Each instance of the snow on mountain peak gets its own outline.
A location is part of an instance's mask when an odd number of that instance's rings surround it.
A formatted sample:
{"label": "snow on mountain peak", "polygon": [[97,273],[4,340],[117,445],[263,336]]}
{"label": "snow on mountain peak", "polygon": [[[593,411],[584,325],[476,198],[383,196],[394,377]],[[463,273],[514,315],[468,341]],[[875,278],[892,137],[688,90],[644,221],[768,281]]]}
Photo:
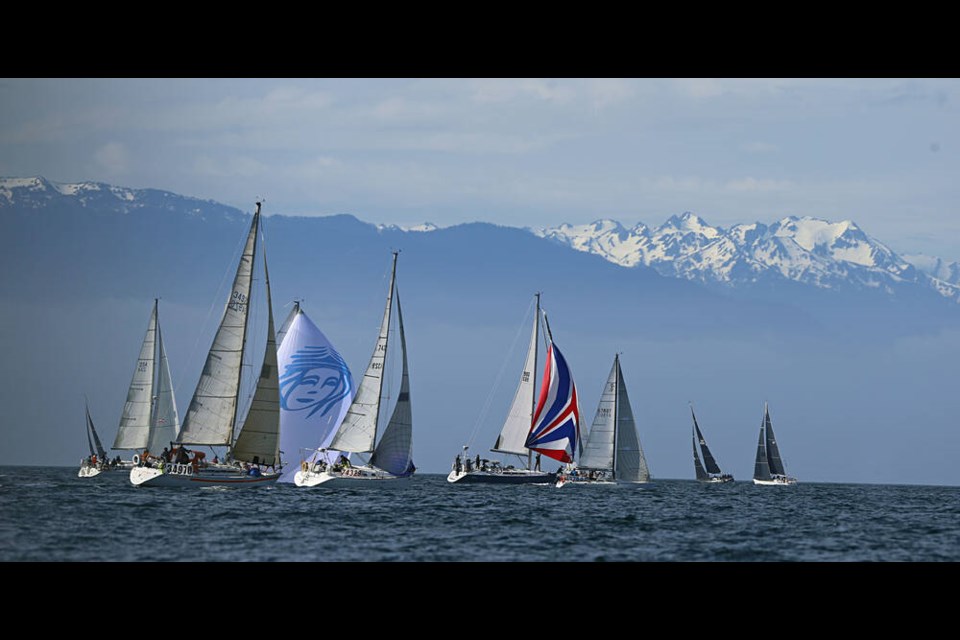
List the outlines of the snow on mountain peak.
{"label": "snow on mountain peak", "polygon": [[612,262],[629,267],[641,264],[652,267],[662,275],[730,285],[740,282],[754,282],[767,277],[783,278],[825,288],[852,286],[875,288],[891,291],[902,282],[917,283],[935,290],[947,297],[960,301],[960,265],[953,271],[944,267],[934,268],[942,278],[922,272],[884,245],[866,234],[851,220],[833,222],[808,216],[788,216],[769,226],[759,223],[733,225],[729,230],[711,226],[692,212],[672,216],[652,231],[641,222],[628,232],[615,221],[603,220],[587,225],[564,225],[531,231],[541,237],[549,238],[578,250],[597,254]]}

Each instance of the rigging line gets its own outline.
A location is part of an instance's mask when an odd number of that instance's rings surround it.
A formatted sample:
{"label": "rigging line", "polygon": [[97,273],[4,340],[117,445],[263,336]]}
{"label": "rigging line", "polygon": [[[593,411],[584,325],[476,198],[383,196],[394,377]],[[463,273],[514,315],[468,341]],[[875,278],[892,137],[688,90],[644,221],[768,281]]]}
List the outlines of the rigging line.
{"label": "rigging line", "polygon": [[211,304],[195,340],[193,347],[190,352],[191,356],[180,367],[180,374],[174,390],[175,397],[179,396],[182,384],[188,370],[192,369],[194,363],[198,357],[206,358],[205,351],[199,350],[200,340],[210,322],[212,313],[218,304],[218,300],[222,298],[222,293],[227,279],[235,270],[246,241],[246,234],[243,234],[238,245],[232,254],[230,263],[228,262],[215,295],[211,300]]}
{"label": "rigging line", "polygon": [[529,316],[534,304],[535,297],[528,306],[521,322],[514,337],[510,348],[502,363],[493,385],[483,405],[467,441],[467,446],[472,448],[481,425],[485,420],[494,396],[501,383],[502,378],[508,364],[516,349],[517,342],[523,333],[525,328],[529,328],[528,321]]}

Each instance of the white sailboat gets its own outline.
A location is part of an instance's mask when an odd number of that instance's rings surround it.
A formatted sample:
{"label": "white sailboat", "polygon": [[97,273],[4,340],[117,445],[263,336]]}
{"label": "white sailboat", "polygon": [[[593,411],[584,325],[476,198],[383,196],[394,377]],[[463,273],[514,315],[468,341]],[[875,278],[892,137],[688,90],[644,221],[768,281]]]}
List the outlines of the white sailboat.
{"label": "white sailboat", "polygon": [[[541,319],[540,294],[537,292],[534,319],[529,346],[514,398],[492,452],[518,456],[521,467],[481,458],[479,454],[471,460],[466,445],[456,458],[446,480],[451,483],[464,484],[535,484],[554,483],[556,473],[541,471],[539,458],[543,455],[565,462],[572,460],[579,442],[579,408],[575,385],[566,361],[554,343],[544,316],[547,338],[546,359],[539,404],[535,395]],[[538,458],[533,462],[534,450]]]}
{"label": "white sailboat", "polygon": [[158,300],[155,299],[137,363],[130,384],[112,449],[138,451],[133,465],[156,454],[177,437],[180,426],[166,352],[163,345],[158,313]]}
{"label": "white sailboat", "polygon": [[[249,349],[247,330],[251,290],[260,225],[260,206],[258,202],[237,269],[230,295],[180,432],[176,439],[178,457],[139,459],[130,474],[130,482],[138,486],[258,486],[275,482],[279,476],[279,400],[276,345],[269,280],[265,252],[263,257],[267,315],[267,340],[261,365],[252,369],[260,372],[253,398],[239,432],[234,440],[235,426],[239,411],[242,366],[245,352]],[[229,464],[206,464],[204,452],[194,451],[192,459],[187,455],[186,446],[227,446]]]}
{"label": "white sailboat", "polygon": [[[399,293],[396,287],[396,265],[398,253],[394,251],[391,275],[385,309],[378,338],[363,378],[344,418],[327,448],[311,452],[311,458],[302,458],[300,468],[294,476],[294,484],[299,487],[311,487],[322,486],[328,488],[369,485],[363,481],[386,482],[389,486],[405,485],[396,481],[411,479],[415,471],[412,456],[412,422],[406,342]],[[401,385],[391,417],[377,443],[378,423],[384,399],[382,394],[384,373],[387,369],[389,337],[394,300],[396,301],[397,321],[402,362]],[[368,463],[354,464],[345,456],[350,453],[371,455]],[[342,454],[335,463],[330,464],[324,459],[330,451]]]}
{"label": "white sailboat", "polygon": [[622,483],[645,483],[650,481],[650,474],[641,445],[623,377],[618,354],[616,354],[610,373],[604,387],[593,422],[578,463],[567,467],[557,478],[556,484],[558,488],[569,484],[578,485],[614,485]]}
{"label": "white sailboat", "polygon": [[758,485],[793,485],[797,484],[796,478],[787,476],[779,451],[773,430],[767,404],[765,402],[764,411],[764,416],[760,429],[753,482]]}

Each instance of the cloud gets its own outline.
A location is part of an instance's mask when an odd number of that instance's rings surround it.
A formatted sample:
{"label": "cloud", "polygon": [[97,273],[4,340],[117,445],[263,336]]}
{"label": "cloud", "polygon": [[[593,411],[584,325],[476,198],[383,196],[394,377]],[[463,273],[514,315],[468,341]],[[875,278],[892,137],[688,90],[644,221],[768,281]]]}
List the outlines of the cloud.
{"label": "cloud", "polygon": [[117,142],[111,142],[102,146],[94,152],[94,160],[110,175],[118,175],[126,173],[129,169],[129,155],[124,145]]}
{"label": "cloud", "polygon": [[555,80],[533,79],[487,79],[474,81],[472,97],[475,101],[488,103],[507,102],[532,97],[542,101],[560,104],[569,103],[575,96],[575,90],[568,83]]}

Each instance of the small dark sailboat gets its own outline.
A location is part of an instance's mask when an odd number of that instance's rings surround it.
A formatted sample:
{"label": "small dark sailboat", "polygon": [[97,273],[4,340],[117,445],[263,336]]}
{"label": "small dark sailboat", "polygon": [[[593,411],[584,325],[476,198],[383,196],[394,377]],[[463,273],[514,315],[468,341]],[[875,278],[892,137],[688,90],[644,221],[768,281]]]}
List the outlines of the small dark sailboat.
{"label": "small dark sailboat", "polygon": [[[710,451],[698,425],[696,417],[691,403],[691,412],[693,420],[693,454],[696,477],[697,481],[708,483],[717,483],[732,482],[734,479],[732,475],[722,472]],[[701,463],[700,454],[702,453],[703,459],[703,463]],[[698,444],[700,450],[698,453]]]}

